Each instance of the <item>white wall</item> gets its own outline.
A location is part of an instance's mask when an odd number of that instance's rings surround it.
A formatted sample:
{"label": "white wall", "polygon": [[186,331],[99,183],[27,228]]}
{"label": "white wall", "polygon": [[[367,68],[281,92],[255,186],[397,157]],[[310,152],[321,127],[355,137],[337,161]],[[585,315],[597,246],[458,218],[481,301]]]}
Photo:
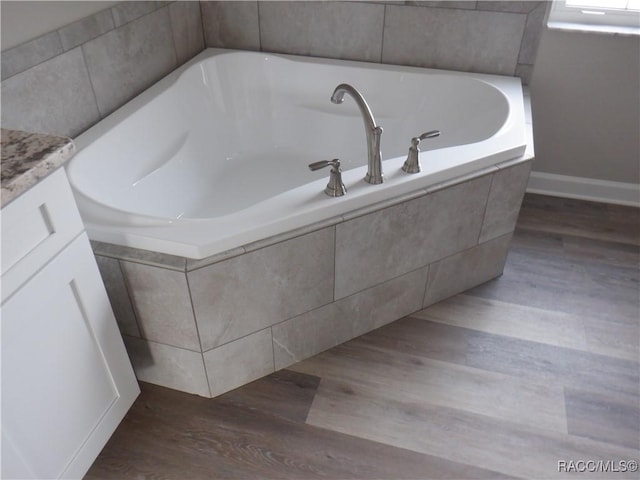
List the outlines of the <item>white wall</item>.
{"label": "white wall", "polygon": [[113,1],[9,1],[1,0],[0,5],[2,19],[1,38],[1,47],[3,51],[69,24],[118,3]]}
{"label": "white wall", "polygon": [[538,172],[636,184],[640,183],[640,37],[563,31],[544,29],[539,46],[531,86],[536,158],[533,169]]}

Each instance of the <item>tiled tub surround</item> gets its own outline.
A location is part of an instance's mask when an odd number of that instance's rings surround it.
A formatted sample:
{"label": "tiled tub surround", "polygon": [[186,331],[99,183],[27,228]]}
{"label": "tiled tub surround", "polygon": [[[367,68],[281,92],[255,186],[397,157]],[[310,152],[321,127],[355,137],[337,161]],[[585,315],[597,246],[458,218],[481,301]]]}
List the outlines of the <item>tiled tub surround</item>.
{"label": "tiled tub surround", "polygon": [[209,46],[296,54],[520,76],[526,85],[531,75],[547,2],[535,1],[279,2],[254,1],[198,2],[128,1],[2,52],[2,123],[4,127],[69,136],[75,136],[100,120],[153,83]]}
{"label": "tiled tub surround", "polygon": [[263,240],[201,261],[94,242],[94,250],[138,379],[207,397],[220,394],[407,315],[426,306],[495,277],[501,274],[533,158],[529,152],[524,157],[431,187],[414,198],[380,204],[276,238]]}
{"label": "tiled tub surround", "polygon": [[230,2],[202,1],[202,14],[206,46],[211,47],[232,48],[413,66],[518,76],[527,84],[531,74],[548,1],[415,1],[311,2],[264,1]]}

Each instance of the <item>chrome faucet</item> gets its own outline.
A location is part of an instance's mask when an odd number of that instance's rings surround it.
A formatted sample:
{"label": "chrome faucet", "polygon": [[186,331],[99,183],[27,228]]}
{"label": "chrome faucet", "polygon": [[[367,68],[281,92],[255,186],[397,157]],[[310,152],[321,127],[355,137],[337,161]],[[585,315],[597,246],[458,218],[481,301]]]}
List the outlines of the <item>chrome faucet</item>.
{"label": "chrome faucet", "polygon": [[382,127],[377,125],[370,109],[364,98],[352,85],[342,83],[336,87],[331,97],[331,102],[335,104],[341,104],[344,100],[344,94],[347,93],[352,96],[359,108],[364,121],[367,141],[368,157],[368,170],[364,180],[371,184],[379,184],[383,182],[383,177],[381,161],[380,139],[383,131]]}

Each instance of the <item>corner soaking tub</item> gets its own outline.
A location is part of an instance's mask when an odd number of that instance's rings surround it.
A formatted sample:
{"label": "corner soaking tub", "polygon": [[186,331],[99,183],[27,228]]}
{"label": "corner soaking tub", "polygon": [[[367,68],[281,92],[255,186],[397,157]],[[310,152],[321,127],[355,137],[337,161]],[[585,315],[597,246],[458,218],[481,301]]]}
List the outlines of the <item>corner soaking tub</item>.
{"label": "corner soaking tub", "polygon": [[[412,313],[435,302],[498,276],[502,272],[533,157],[525,148],[525,124],[522,91],[519,79],[360,63],[212,49],[206,51],[76,139],[79,152],[66,167],[138,379],[210,398]],[[334,88],[346,82],[363,94],[383,132],[381,140],[383,184],[366,184],[367,146],[363,119],[352,96],[339,105],[329,102]],[[308,163],[340,158],[347,194],[334,199],[324,194],[330,172],[309,170]],[[413,137],[437,128],[442,134],[420,143],[422,171],[411,175],[401,170]]]}
{"label": "corner soaking tub", "polygon": [[[208,49],[74,140],[79,151],[66,169],[90,238],[99,241],[195,259],[200,259],[237,247],[429,187],[434,184],[521,156],[525,149],[525,128],[522,89],[519,79],[506,77],[261,53]],[[367,151],[363,120],[353,98],[347,96],[340,106],[329,101],[333,89],[340,83],[349,83],[362,93],[383,131],[381,144],[384,184],[374,186],[364,182]],[[310,172],[307,164],[335,157],[341,160],[347,195],[329,199],[323,192],[328,180],[328,169]],[[413,137],[433,129],[441,130],[441,136],[420,143],[422,172],[412,175],[400,171]]]}

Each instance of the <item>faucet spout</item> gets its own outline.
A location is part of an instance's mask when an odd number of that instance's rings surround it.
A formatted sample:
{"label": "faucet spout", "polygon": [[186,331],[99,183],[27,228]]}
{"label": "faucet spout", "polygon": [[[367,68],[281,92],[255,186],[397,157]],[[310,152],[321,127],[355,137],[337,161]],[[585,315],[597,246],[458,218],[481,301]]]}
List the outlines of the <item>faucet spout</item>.
{"label": "faucet spout", "polygon": [[355,101],[363,118],[367,141],[368,161],[368,170],[364,180],[371,184],[379,184],[383,182],[383,177],[381,161],[382,158],[380,146],[380,141],[383,130],[381,126],[376,125],[373,115],[366,101],[360,92],[349,84],[343,83],[336,87],[331,97],[331,102],[335,104],[339,104],[343,103],[345,94],[349,94]]}

